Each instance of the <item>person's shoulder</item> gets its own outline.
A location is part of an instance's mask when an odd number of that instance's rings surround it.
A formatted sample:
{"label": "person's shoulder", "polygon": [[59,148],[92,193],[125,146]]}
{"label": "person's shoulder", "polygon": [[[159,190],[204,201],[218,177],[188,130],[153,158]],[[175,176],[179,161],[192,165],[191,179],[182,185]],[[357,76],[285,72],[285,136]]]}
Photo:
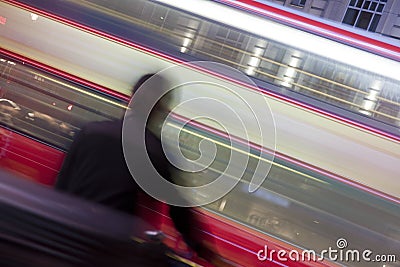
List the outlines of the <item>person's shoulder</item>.
{"label": "person's shoulder", "polygon": [[157,145],[161,145],[161,140],[151,131],[147,129],[145,131],[146,144]]}
{"label": "person's shoulder", "polygon": [[86,135],[111,135],[120,134],[122,129],[122,121],[118,120],[113,120],[111,121],[99,121],[91,122],[84,126],[81,131]]}

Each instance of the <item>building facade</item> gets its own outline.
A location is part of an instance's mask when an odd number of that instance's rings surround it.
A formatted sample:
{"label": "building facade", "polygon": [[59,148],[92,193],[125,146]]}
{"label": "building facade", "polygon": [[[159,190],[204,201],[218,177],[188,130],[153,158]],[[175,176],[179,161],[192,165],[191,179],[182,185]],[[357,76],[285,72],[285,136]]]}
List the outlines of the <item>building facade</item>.
{"label": "building facade", "polygon": [[400,40],[400,1],[396,0],[265,0],[260,2],[271,2],[300,11],[326,19],[343,23],[351,26],[380,34],[392,38]]}

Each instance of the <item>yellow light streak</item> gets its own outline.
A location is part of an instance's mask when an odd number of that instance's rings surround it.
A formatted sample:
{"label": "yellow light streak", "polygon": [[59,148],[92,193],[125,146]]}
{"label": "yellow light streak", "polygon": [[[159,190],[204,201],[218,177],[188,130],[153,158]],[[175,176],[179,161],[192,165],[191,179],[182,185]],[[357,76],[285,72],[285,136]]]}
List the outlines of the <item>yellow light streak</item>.
{"label": "yellow light streak", "polygon": [[112,105],[117,106],[121,108],[126,109],[128,108],[128,106],[109,99],[101,96],[97,94],[91,92],[87,90],[81,89],[75,86],[73,86],[69,84],[56,79],[52,78],[48,76],[43,76],[42,74],[34,72],[31,72],[38,76],[42,77],[45,79],[53,82],[78,92],[89,96],[93,98],[95,98],[101,101],[112,104]]}
{"label": "yellow light streak", "polygon": [[[177,125],[170,123],[166,123],[170,126],[174,128],[182,131],[192,135],[212,142],[222,147],[228,148],[229,149],[246,155],[257,160],[263,161],[264,162],[269,163],[278,167],[284,169],[302,176],[313,180],[321,183],[328,184],[328,183],[312,176],[298,171],[283,165],[267,159],[260,157],[248,152],[246,152],[240,149],[227,144],[221,142],[193,131],[180,127]],[[233,177],[233,178],[238,179],[237,177]]]}

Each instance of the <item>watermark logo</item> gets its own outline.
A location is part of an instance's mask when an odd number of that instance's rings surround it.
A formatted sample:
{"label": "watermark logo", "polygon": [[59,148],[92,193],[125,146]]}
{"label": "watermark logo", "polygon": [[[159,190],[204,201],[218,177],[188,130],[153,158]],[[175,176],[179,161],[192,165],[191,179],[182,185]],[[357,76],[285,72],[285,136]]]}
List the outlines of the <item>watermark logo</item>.
{"label": "watermark logo", "polygon": [[339,238],[338,240],[337,238],[336,244],[337,248],[342,249],[346,248],[348,245],[347,240],[343,238]]}
{"label": "watermark logo", "polygon": [[339,238],[336,242],[336,248],[330,247],[327,248],[318,252],[314,250],[279,250],[269,249],[267,245],[262,249],[257,252],[257,257],[259,261],[274,260],[278,260],[283,262],[287,261],[302,262],[321,262],[325,260],[344,262],[370,262],[389,263],[393,263],[397,261],[396,254],[375,254],[369,249],[360,250],[356,249],[348,249],[348,241],[344,238]]}
{"label": "watermark logo", "polygon": [[[133,95],[124,118],[122,135],[123,141],[124,155],[129,169],[136,182],[142,189],[155,198],[172,205],[183,206],[195,206],[208,204],[222,197],[232,190],[242,178],[248,169],[249,161],[252,160],[251,171],[251,177],[247,180],[249,193],[258,189],[266,178],[272,165],[275,149],[275,122],[270,108],[265,97],[250,78],[241,72],[225,65],[213,62],[191,62],[164,69],[145,81]],[[159,133],[163,150],[170,164],[181,171],[190,174],[207,171],[215,161],[219,160],[225,164],[223,169],[216,172],[219,176],[209,183],[197,186],[188,186],[178,185],[166,180],[156,171],[150,159],[153,148],[146,148],[146,126],[153,113],[153,108],[157,109],[163,96],[169,98],[172,92],[172,97],[168,104],[168,114],[160,125]],[[200,156],[196,158],[190,158],[182,152],[181,141],[182,133],[187,132],[185,127],[193,122],[208,126],[224,134],[223,141],[216,141],[212,138],[203,138],[194,149],[198,151]],[[267,149],[257,152],[255,157],[252,151],[253,144],[247,140],[254,140],[261,147]],[[223,148],[230,153],[222,153],[217,150],[227,139],[229,144]],[[179,125],[173,122],[179,117]],[[195,131],[191,135],[201,136]],[[242,84],[250,85],[251,89]]]}

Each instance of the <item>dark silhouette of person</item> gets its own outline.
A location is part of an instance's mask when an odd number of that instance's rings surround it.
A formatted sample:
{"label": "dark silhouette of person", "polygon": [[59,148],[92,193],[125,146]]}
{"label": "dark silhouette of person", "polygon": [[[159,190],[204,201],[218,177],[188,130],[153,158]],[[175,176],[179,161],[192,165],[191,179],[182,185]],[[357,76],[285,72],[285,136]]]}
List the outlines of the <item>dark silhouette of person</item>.
{"label": "dark silhouette of person", "polygon": [[[64,161],[55,186],[57,190],[69,193],[107,206],[126,213],[135,214],[138,193],[142,191],[131,175],[124,158],[122,143],[122,120],[93,122],[84,126],[76,137]],[[186,243],[201,257],[218,265],[223,265],[219,257],[207,247],[203,243],[197,235],[199,231],[193,231],[199,224],[198,219],[191,208],[170,206],[170,215],[176,228],[181,234]],[[153,165],[160,175],[168,180],[171,180],[170,170],[171,166],[163,151],[160,139],[147,128],[145,133],[147,153]],[[150,74],[142,77],[134,87],[134,92],[148,79],[154,75]],[[160,109],[160,105],[156,105],[155,109]]]}

